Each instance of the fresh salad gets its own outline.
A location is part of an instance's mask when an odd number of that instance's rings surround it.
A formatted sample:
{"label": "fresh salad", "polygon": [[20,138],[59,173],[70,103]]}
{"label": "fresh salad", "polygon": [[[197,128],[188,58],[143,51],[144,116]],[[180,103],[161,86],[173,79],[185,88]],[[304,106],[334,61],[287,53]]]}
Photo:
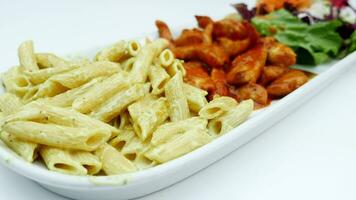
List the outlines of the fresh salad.
{"label": "fresh salad", "polygon": [[342,58],[356,50],[356,10],[348,0],[323,0],[319,1],[303,0],[261,0],[254,8],[250,9],[243,3],[233,5],[243,19],[250,21],[254,25],[258,32],[264,36],[272,36],[280,42],[292,48],[297,53],[297,64],[317,65],[334,59],[338,59]]}

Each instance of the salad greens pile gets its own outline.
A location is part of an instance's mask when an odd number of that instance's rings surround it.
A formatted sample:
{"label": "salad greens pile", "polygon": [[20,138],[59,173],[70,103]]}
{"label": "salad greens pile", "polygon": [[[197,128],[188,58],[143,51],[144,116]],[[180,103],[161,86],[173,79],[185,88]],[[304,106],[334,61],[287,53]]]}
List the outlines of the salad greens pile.
{"label": "salad greens pile", "polygon": [[347,0],[330,0],[327,5],[330,12],[322,18],[313,16],[313,14],[306,11],[299,11],[289,6],[291,5],[285,5],[285,8],[269,13],[258,13],[259,10],[255,8],[249,10],[245,4],[237,4],[233,5],[244,20],[251,21],[261,35],[266,36],[273,36],[280,42],[292,48],[297,54],[297,64],[316,65],[332,60],[330,59],[338,59],[342,58],[356,50],[356,25],[349,22],[341,17],[340,11],[346,7],[356,14],[356,10],[349,4]]}
{"label": "salad greens pile", "polygon": [[256,17],[252,18],[252,23],[262,35],[268,36],[273,35],[278,41],[287,45],[294,49],[298,56],[296,61],[300,64],[320,64],[338,56],[343,40],[340,35],[335,30],[342,25],[342,22],[338,20],[334,20],[326,22],[322,22],[309,25],[303,22],[286,10],[282,9],[271,13],[262,17]]}

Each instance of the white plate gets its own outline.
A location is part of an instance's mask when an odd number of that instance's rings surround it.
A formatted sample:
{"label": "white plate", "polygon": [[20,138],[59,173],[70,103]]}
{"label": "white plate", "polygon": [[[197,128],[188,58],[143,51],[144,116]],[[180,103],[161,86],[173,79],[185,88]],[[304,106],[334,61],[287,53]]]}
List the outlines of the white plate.
{"label": "white plate", "polygon": [[[270,106],[262,110],[257,111],[243,124],[217,139],[206,145],[184,156],[164,164],[146,170],[124,175],[96,177],[86,177],[66,175],[49,171],[42,164],[31,164],[24,161],[9,149],[0,141],[0,159],[1,163],[16,172],[39,183],[44,187],[58,194],[75,199],[92,200],[96,199],[107,200],[116,199],[114,200],[133,198],[148,194],[173,184],[191,175],[208,166],[257,136],[269,127],[283,118],[326,86],[348,69],[352,67],[352,63],[356,63],[356,53],[354,53],[340,61],[334,62],[328,66],[322,66],[312,69],[320,73],[319,75],[297,90],[280,100],[275,102]],[[97,52],[98,48],[93,49],[76,54],[74,56],[92,56],[94,52]]]}

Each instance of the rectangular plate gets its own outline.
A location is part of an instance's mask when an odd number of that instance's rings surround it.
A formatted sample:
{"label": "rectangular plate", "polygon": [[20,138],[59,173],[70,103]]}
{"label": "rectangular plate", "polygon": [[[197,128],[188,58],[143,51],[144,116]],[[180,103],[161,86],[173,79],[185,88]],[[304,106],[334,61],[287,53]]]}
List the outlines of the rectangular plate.
{"label": "rectangular plate", "polygon": [[[89,177],[72,176],[49,171],[40,163],[31,164],[24,161],[9,149],[0,141],[0,162],[12,170],[37,182],[46,188],[61,195],[76,199],[84,199],[88,200],[101,199],[105,200],[134,198],[148,194],[173,184],[193,174],[215,162],[254,138],[290,113],[320,91],[347,70],[351,68],[356,61],[356,53],[353,53],[342,60],[311,68],[311,71],[320,74],[297,90],[280,100],[274,102],[269,106],[261,110],[255,111],[246,122],[208,144],[188,154],[164,164],[145,170],[133,173],[113,176]],[[100,48],[94,48],[75,54],[71,54],[71,57],[93,57]],[[151,34],[152,37],[157,37],[156,34]]]}

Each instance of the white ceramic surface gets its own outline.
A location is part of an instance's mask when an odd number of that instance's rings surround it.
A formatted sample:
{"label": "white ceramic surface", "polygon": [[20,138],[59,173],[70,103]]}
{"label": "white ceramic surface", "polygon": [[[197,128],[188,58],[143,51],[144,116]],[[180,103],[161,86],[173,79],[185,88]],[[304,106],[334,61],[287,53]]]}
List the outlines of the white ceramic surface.
{"label": "white ceramic surface", "polygon": [[[301,104],[320,89],[339,75],[348,68],[353,66],[351,64],[355,59],[353,54],[353,58],[349,58],[322,75],[318,77],[309,83],[292,95],[274,105],[262,113],[249,120],[249,122],[241,126],[232,133],[225,135],[225,136],[194,153],[165,165],[140,173],[129,176],[109,178],[93,181],[97,184],[102,184],[127,183],[123,186],[105,186],[99,187],[95,186],[91,186],[91,181],[84,178],[70,177],[53,173],[50,174],[38,166],[32,166],[24,163],[11,153],[0,148],[2,161],[7,166],[19,173],[47,185],[50,189],[63,195],[73,195],[72,197],[78,196],[82,199],[104,199],[101,197],[107,197],[115,199],[123,198],[141,195],[167,185],[190,174],[234,149],[251,139],[261,131],[289,113],[297,106]],[[200,155],[199,159],[195,160],[198,155]]]}

